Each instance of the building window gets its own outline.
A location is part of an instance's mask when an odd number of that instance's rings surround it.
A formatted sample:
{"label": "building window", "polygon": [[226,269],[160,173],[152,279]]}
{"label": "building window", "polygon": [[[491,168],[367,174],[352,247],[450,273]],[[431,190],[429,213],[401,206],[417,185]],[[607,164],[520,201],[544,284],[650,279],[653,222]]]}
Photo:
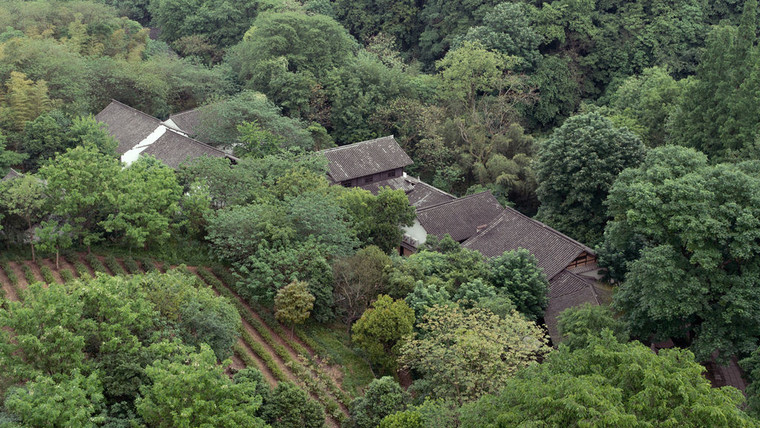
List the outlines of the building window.
{"label": "building window", "polygon": [[395,169],[394,171],[390,171],[387,173],[387,177],[389,178],[397,176],[396,175]]}
{"label": "building window", "polygon": [[351,180],[347,180],[349,181],[345,181],[341,183],[343,187],[351,187],[352,183]]}
{"label": "building window", "polygon": [[364,178],[364,182],[365,184],[372,183],[373,181],[373,177],[371,176]]}

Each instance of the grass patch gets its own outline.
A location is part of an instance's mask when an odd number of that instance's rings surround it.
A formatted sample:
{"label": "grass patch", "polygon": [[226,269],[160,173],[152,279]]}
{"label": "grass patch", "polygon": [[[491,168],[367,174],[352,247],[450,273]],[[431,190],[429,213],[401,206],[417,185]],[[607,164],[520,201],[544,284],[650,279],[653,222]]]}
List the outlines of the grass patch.
{"label": "grass patch", "polygon": [[59,272],[65,284],[66,283],[73,281],[75,278],[73,274],[70,270],[66,269],[61,269]]}
{"label": "grass patch", "polygon": [[299,337],[303,336],[309,339],[306,343],[331,364],[338,365],[343,372],[342,386],[345,391],[353,397],[361,396],[363,390],[375,377],[368,362],[363,358],[352,348],[350,339],[343,325],[337,325],[330,327],[313,323],[304,326],[298,327]]}

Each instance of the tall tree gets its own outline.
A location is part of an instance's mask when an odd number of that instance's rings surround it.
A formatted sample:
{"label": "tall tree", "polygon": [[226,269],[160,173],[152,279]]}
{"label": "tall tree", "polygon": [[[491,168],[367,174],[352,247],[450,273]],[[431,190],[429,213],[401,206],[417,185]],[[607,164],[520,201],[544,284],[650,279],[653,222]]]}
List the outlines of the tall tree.
{"label": "tall tree", "polygon": [[537,192],[541,205],[538,215],[540,219],[573,238],[592,246],[600,242],[608,218],[604,204],[609,190],[618,175],[624,169],[638,165],[644,157],[644,147],[639,138],[625,128],[617,128],[607,119],[596,113],[587,113],[569,118],[541,147],[536,168],[539,185]]}
{"label": "tall tree", "polygon": [[484,309],[463,310],[455,306],[435,306],[430,309],[418,326],[419,332],[401,347],[401,361],[405,366],[420,371],[432,397],[452,400],[460,405],[489,393],[494,393],[500,389],[509,377],[513,376],[518,369],[531,365],[540,356],[548,352],[545,335],[535,323],[526,320],[516,312],[505,318],[501,318]]}
{"label": "tall tree", "polygon": [[757,0],[745,0],[740,26],[724,25],[715,26],[708,36],[706,48],[696,74],[694,83],[685,94],[673,120],[672,137],[674,142],[700,150],[715,160],[740,159],[750,156],[758,158],[755,142],[758,135],[757,118],[760,113],[760,100],[758,96],[760,89],[760,67],[758,63],[757,28]]}
{"label": "tall tree", "polygon": [[300,281],[294,281],[278,290],[274,300],[275,306],[275,316],[278,321],[291,325],[291,335],[296,325],[304,322],[310,317],[310,311],[313,309],[315,297],[308,291],[308,283]]}
{"label": "tall tree", "polygon": [[12,215],[17,215],[22,218],[28,227],[27,232],[32,254],[33,261],[36,261],[35,250],[36,237],[33,225],[46,214],[44,208],[47,201],[45,185],[37,176],[27,174],[23,176],[0,184],[0,206],[3,206],[8,213]]}
{"label": "tall tree", "polygon": [[624,280],[615,296],[615,306],[621,310],[634,335],[643,338],[683,338],[691,343],[691,348],[699,359],[707,359],[717,350],[722,358],[754,351],[760,336],[758,325],[750,320],[760,316],[760,307],[756,304],[760,266],[760,203],[760,166],[757,161],[710,166],[703,154],[691,149],[675,146],[665,146],[651,150],[643,164],[622,173],[610,192],[608,203],[612,221],[608,224],[601,253],[604,263],[612,265],[612,274]]}
{"label": "tall tree", "polygon": [[519,249],[514,251],[505,252],[500,256],[489,260],[490,273],[488,278],[492,284],[514,304],[516,309],[530,320],[535,321],[543,317],[546,308],[548,304],[548,281],[542,271],[537,265],[537,259],[528,250]]}
{"label": "tall tree", "polygon": [[404,338],[412,332],[414,321],[414,312],[403,299],[394,301],[390,296],[380,295],[364,313],[358,321],[352,327],[352,340],[367,352],[373,362],[379,365],[388,373],[393,373],[397,368],[397,357]]}

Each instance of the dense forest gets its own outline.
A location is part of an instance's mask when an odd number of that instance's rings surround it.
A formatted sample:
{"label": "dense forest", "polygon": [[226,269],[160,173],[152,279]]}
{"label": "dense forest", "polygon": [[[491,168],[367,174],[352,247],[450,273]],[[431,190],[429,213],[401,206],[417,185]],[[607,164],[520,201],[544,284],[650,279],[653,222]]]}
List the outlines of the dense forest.
{"label": "dense forest", "polygon": [[[328,427],[374,428],[567,426],[760,426],[760,20],[757,0],[511,0],[86,0],[0,1],[0,179],[0,262],[0,427]],[[489,258],[448,236],[430,237],[413,255],[398,255],[406,228],[416,225],[418,211],[403,190],[382,187],[377,192],[330,183],[326,158],[314,153],[392,134],[413,162],[404,171],[455,199],[488,191],[500,202],[589,247],[599,256],[599,284],[610,296],[594,304],[577,304],[557,316],[561,340],[547,334],[550,281],[538,255],[520,247]],[[96,117],[114,99],[159,121],[192,109],[199,122],[188,136],[228,153],[228,157],[200,157],[174,168],[149,155],[122,163],[118,141]],[[746,389],[722,386],[706,368],[735,367]]]}

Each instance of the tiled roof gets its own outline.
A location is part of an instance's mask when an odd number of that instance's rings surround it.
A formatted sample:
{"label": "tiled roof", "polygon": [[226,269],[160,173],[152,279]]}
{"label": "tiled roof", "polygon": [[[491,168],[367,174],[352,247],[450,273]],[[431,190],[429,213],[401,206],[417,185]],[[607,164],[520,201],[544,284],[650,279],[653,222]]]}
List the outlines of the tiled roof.
{"label": "tiled roof", "polygon": [[339,182],[407,166],[414,163],[399,145],[393,136],[376,139],[334,148],[327,149],[320,151],[328,158],[328,174],[334,182]]}
{"label": "tiled roof", "polygon": [[183,135],[168,128],[167,131],[153,143],[148,146],[141,154],[149,154],[154,156],[174,169],[178,169],[180,165],[187,160],[191,160],[205,155],[213,157],[226,157],[236,161],[236,159],[225,152]]}
{"label": "tiled roof", "polygon": [[121,155],[127,152],[150,135],[161,123],[158,119],[115,100],[112,100],[110,104],[95,116],[96,120],[107,125],[107,130],[118,142],[117,153]]}
{"label": "tiled roof", "polygon": [[477,233],[480,228],[484,228],[496,218],[504,209],[492,194],[487,191],[434,205],[430,205],[417,210],[417,218],[420,223],[427,233],[441,237],[448,233],[455,240],[460,242],[469,238]]}
{"label": "tiled roof", "polygon": [[6,181],[14,179],[22,176],[21,174],[16,171],[12,168],[10,168],[8,172],[0,181]]}
{"label": "tiled roof", "polygon": [[200,109],[193,109],[190,110],[170,115],[168,120],[164,123],[171,127],[172,123],[176,128],[185,133],[189,136],[194,137],[196,134],[196,129],[200,122]]}
{"label": "tiled roof", "polygon": [[566,268],[571,262],[584,252],[591,254],[595,254],[592,249],[574,240],[544,224],[528,217],[511,208],[507,207],[490,225],[463,243],[464,247],[480,251],[485,257],[496,257],[507,251],[522,248],[527,249],[537,258],[539,267],[543,268],[544,272],[549,280]]}
{"label": "tiled roof", "polygon": [[557,318],[561,312],[569,308],[579,306],[585,303],[590,303],[594,305],[600,305],[600,300],[594,287],[592,279],[584,278],[567,270],[563,270],[550,281],[549,288],[549,302],[544,316],[544,320],[554,345],[557,345],[561,339],[558,328],[558,322]]}
{"label": "tiled roof", "polygon": [[433,205],[435,205],[454,200],[456,197],[419,180],[409,176],[402,176],[359,186],[362,188],[369,191],[376,195],[381,187],[389,187],[395,190],[401,189],[405,191],[409,200],[410,205],[420,208],[424,208]]}

